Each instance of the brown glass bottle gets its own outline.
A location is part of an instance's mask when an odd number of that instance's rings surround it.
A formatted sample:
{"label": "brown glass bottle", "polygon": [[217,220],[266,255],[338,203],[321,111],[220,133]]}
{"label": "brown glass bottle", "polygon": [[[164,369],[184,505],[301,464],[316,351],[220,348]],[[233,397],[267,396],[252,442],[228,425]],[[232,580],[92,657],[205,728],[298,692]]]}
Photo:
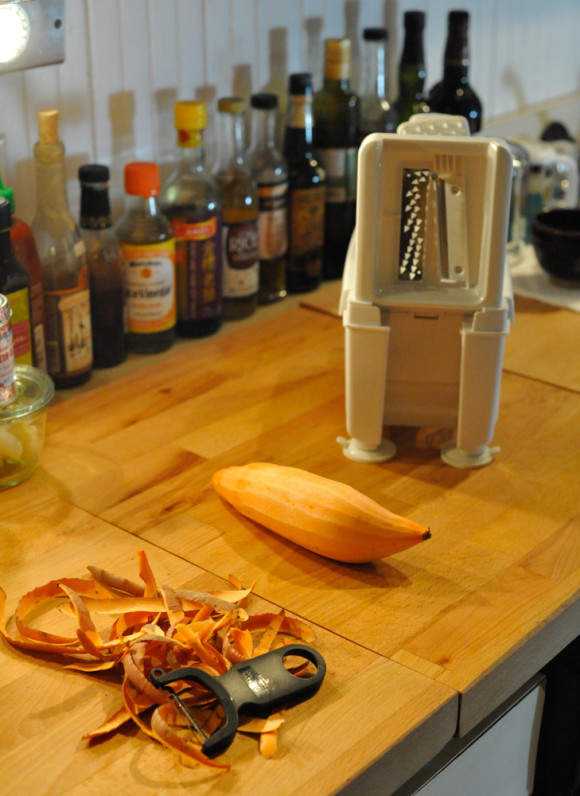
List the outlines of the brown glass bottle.
{"label": "brown glass bottle", "polygon": [[313,153],[313,136],[312,79],[309,73],[290,74],[287,120],[284,139],[284,155],[288,163],[289,183],[289,252],[286,277],[288,292],[295,293],[311,291],[321,285],[324,243],[324,223],[326,188],[326,174]]}
{"label": "brown glass bottle", "polygon": [[223,224],[223,262],[224,266],[223,289],[223,311],[225,320],[234,320],[251,316],[257,309],[259,280],[258,221],[258,197],[257,188],[245,161],[245,142],[244,125],[245,103],[240,97],[220,98],[218,105],[221,127],[221,150],[220,160],[215,176],[224,197]]}
{"label": "brown glass bottle", "polygon": [[448,34],[444,57],[444,68],[442,81],[433,87],[429,95],[429,105],[432,111],[454,115],[462,116],[467,119],[472,134],[480,131],[482,124],[482,105],[478,96],[469,83],[469,62],[470,64],[468,35],[469,29],[469,12],[460,10],[448,12]]}
{"label": "brown glass bottle", "polygon": [[326,52],[323,89],[314,95],[314,136],[315,154],[327,174],[323,274],[324,279],[341,279],[348,247],[355,223],[356,209],[356,182],[359,117],[359,100],[350,87],[351,71],[351,43],[349,39],[330,39],[325,42]]}
{"label": "brown glass bottle", "polygon": [[160,176],[157,164],[150,162],[134,162],[126,165],[124,172],[127,208],[117,227],[117,235],[121,245],[123,263],[127,320],[127,339],[129,350],[139,353],[155,353],[167,350],[173,345],[175,338],[176,312],[175,263],[175,246],[169,221],[159,210],[156,199],[160,189]]}
{"label": "brown glass bottle", "polygon": [[405,32],[404,43],[399,66],[399,95],[395,104],[395,109],[399,125],[408,120],[412,115],[423,112],[428,112],[429,108],[424,95],[425,76],[426,78],[423,38],[423,34],[425,23],[425,13],[421,11],[409,11],[404,13],[404,28]]}
{"label": "brown glass bottle", "polygon": [[91,297],[91,318],[94,367],[107,368],[120,364],[126,357],[123,278],[120,247],[113,231],[108,190],[109,170],[107,166],[99,164],[85,164],[79,168],[78,175],[81,187],[80,225],[87,252],[87,261],[89,266]]}

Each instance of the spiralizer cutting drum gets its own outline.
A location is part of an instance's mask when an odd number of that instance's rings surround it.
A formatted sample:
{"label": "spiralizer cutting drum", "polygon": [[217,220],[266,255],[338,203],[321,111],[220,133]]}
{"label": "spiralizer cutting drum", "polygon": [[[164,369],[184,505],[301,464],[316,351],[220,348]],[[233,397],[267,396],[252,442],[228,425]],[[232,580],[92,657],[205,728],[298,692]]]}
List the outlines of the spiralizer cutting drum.
{"label": "spiralizer cutting drum", "polygon": [[394,444],[383,436],[383,425],[433,426],[456,429],[455,440],[440,452],[444,462],[460,468],[479,467],[491,463],[495,449],[490,447],[498,412],[504,341],[513,320],[513,296],[509,272],[505,267],[512,161],[508,146],[496,139],[469,136],[464,120],[457,117],[429,114],[413,118],[394,134],[373,134],[364,140],[359,153],[357,222],[345,264],[340,308],[345,330],[346,424],[350,439],[341,441],[346,456],[359,462],[387,461],[397,453]]}

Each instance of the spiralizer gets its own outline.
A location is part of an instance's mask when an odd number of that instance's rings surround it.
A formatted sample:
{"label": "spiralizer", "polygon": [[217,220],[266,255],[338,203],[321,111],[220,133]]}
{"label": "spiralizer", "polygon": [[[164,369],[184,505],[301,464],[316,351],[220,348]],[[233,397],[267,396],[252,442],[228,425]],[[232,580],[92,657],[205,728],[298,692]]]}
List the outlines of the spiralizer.
{"label": "spiralizer", "polygon": [[496,449],[489,446],[497,419],[504,343],[513,318],[513,296],[510,276],[505,264],[512,166],[511,152],[501,140],[469,136],[462,119],[429,114],[401,126],[397,134],[372,134],[362,142],[358,164],[357,222],[346,259],[340,306],[345,332],[346,424],[350,439],[340,439],[346,457],[363,462],[389,461],[397,453],[392,441],[383,437],[383,426],[439,427],[455,429],[454,441],[441,449],[444,462],[460,468],[480,467],[491,462]]}

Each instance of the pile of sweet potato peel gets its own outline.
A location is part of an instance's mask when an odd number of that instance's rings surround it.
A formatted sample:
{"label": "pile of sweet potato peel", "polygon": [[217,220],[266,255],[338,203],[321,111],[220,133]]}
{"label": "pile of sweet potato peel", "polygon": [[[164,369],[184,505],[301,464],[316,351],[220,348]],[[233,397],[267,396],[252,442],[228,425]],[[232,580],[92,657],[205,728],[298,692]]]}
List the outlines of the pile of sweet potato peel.
{"label": "pile of sweet potato peel", "polygon": [[[207,758],[202,752],[199,739],[184,727],[183,719],[166,692],[153,686],[147,678],[152,668],[159,667],[168,670],[183,666],[196,666],[215,676],[223,675],[230,666],[296,640],[311,642],[315,635],[307,625],[280,612],[249,615],[241,605],[252,591],[231,577],[232,590],[205,592],[174,590],[170,586],[158,585],[145,553],[137,551],[140,584],[96,567],[88,567],[92,578],[67,578],[51,581],[22,596],[7,627],[5,620],[6,596],[0,588],[0,632],[10,644],[23,649],[57,656],[65,668],[92,674],[108,670],[119,671],[122,701],[118,711],[84,737],[90,740],[113,732],[128,722],[133,722],[147,734],[177,753],[184,764],[200,764],[228,770],[229,764]],[[198,685],[174,683],[209,735],[221,720],[221,709],[211,694]],[[254,719],[240,725],[239,731],[258,735],[260,752],[268,758],[275,752],[278,729],[284,720],[280,713],[265,719]],[[75,624],[74,635],[65,636],[34,628],[32,618],[43,611],[56,610],[72,617]]]}

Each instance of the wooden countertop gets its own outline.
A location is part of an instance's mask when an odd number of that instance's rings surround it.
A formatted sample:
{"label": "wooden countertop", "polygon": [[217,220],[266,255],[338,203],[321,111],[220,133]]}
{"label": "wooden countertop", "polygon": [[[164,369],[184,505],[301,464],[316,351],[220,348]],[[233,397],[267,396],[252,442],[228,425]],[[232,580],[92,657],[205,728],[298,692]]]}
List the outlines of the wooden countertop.
{"label": "wooden countertop", "polygon": [[[578,371],[578,353],[566,367],[550,355],[537,373],[525,352],[535,329],[550,333],[545,313],[528,310],[528,335],[508,341],[495,443],[502,448],[490,466],[471,471],[454,470],[441,462],[438,451],[450,434],[440,430],[393,429],[399,455],[384,465],[361,465],[345,459],[335,437],[345,434],[342,323],[331,313],[301,306],[182,351],[107,384],[90,389],[50,408],[43,464],[30,480],[1,494],[3,532],[0,538],[0,583],[13,601],[28,589],[53,578],[82,574],[88,563],[131,574],[137,548],[146,548],[152,564],[170,584],[210,588],[233,572],[244,583],[256,582],[253,603],[280,606],[312,624],[329,669],[319,695],[290,712],[275,759],[263,760],[250,740],[238,739],[227,755],[234,769],[225,776],[179,767],[169,755],[139,733],[119,734],[88,749],[79,737],[107,714],[118,695],[109,680],[61,671],[55,664],[4,647],[0,728],[4,736],[3,769],[14,790],[43,793],[172,793],[195,785],[201,792],[294,793],[308,787],[318,794],[335,792],[383,755],[391,775],[384,788],[392,791],[444,746],[456,731],[463,736],[580,633],[580,498],[578,493],[580,393],[567,374]],[[396,556],[358,567],[335,564],[290,544],[229,511],[210,487],[210,475],[221,466],[263,459],[301,467],[351,484],[393,510],[432,528],[433,539]],[[572,338],[576,316],[558,310],[557,337],[543,347],[552,353],[564,328]]]}

